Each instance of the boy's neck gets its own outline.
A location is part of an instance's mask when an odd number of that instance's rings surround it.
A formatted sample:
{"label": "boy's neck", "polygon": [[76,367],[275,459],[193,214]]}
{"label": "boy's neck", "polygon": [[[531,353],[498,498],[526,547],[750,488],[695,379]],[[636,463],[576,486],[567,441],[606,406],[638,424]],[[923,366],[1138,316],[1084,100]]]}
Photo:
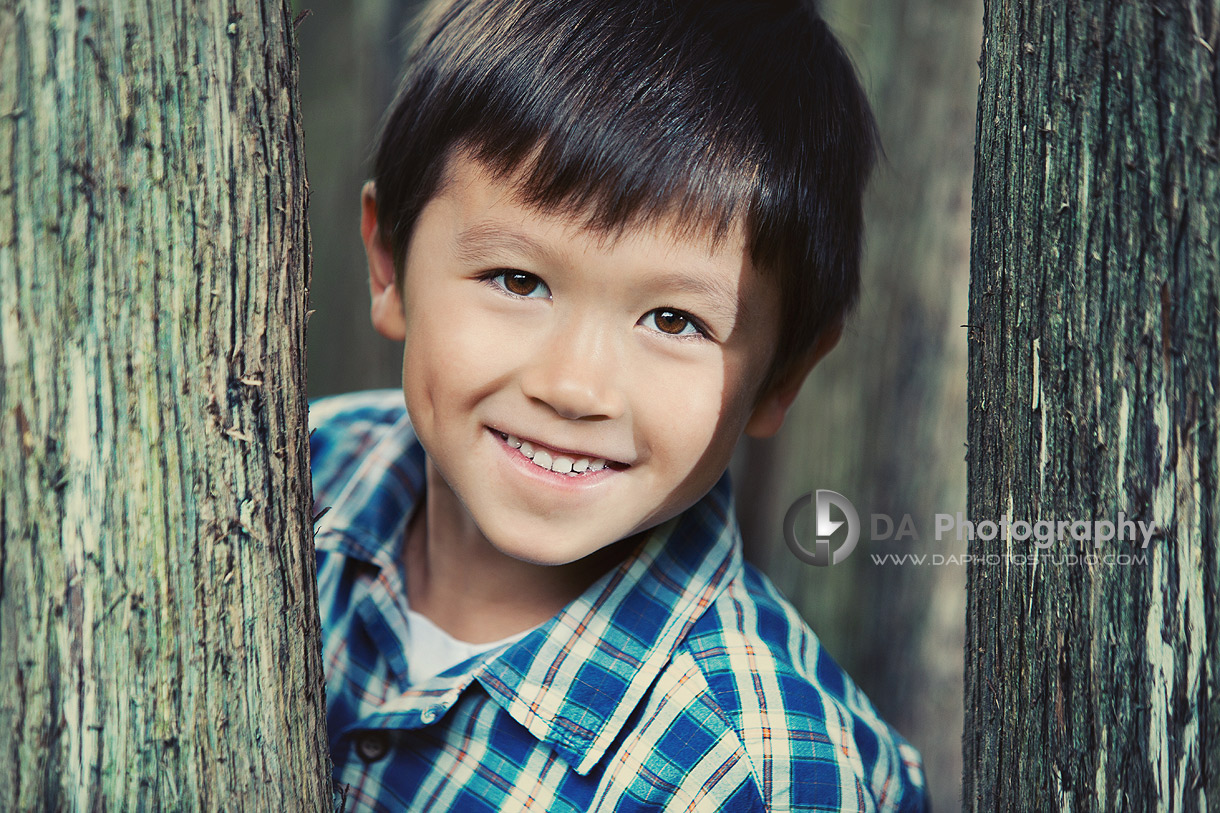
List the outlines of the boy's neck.
{"label": "boy's neck", "polygon": [[402,554],[410,606],[456,638],[469,643],[491,643],[530,629],[548,620],[609,570],[623,561],[637,541],[634,537],[620,541],[578,561],[563,565],[540,565],[513,558],[496,549],[480,531],[456,495],[428,459],[426,470],[425,502],[409,522]]}

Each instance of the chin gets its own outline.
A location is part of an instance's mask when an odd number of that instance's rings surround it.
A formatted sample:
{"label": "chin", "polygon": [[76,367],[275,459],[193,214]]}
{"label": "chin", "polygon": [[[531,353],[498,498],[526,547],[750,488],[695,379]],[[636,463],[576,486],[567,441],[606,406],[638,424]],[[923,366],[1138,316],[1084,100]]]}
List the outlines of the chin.
{"label": "chin", "polygon": [[600,540],[585,538],[575,538],[543,523],[543,528],[522,532],[519,528],[515,531],[487,534],[488,539],[496,549],[506,556],[534,565],[552,567],[570,564],[585,558],[613,544],[617,539]]}
{"label": "chin", "polygon": [[591,550],[587,548],[578,549],[557,540],[553,545],[544,540],[534,539],[513,539],[500,542],[492,542],[503,554],[526,563],[540,566],[555,567],[573,563],[601,549],[601,547]]}

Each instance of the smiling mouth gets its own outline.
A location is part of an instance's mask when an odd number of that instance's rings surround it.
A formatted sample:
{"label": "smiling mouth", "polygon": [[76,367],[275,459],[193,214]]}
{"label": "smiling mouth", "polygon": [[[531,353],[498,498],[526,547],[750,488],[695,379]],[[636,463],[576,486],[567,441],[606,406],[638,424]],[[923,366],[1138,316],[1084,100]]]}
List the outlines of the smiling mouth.
{"label": "smiling mouth", "polygon": [[574,478],[594,474],[604,469],[619,470],[627,468],[627,465],[592,456],[561,452],[530,441],[520,439],[513,435],[493,430],[507,446],[515,449],[534,465],[542,469]]}

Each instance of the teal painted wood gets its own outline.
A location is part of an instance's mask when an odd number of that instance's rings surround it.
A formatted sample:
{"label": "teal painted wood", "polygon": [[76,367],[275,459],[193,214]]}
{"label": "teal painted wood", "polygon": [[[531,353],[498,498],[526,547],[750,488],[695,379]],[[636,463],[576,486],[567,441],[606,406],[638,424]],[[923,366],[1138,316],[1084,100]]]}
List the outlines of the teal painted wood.
{"label": "teal painted wood", "polygon": [[[970,331],[969,508],[974,518],[1115,521],[1119,513],[1157,526],[1151,541],[1057,542],[1047,553],[1101,556],[1075,564],[972,565],[969,571],[965,808],[972,810],[1203,810],[1220,802],[1220,717],[1217,536],[1220,530],[1220,97],[1216,50],[1220,45],[1220,3],[1019,2],[986,4],[975,179]],[[1032,544],[1010,538],[977,543],[976,553],[1029,553]]]}
{"label": "teal painted wood", "polygon": [[7,766],[0,773],[0,810],[319,810],[331,808],[311,533],[303,348],[309,243],[292,25],[285,3],[245,1],[166,4],[12,1],[0,5],[0,548],[0,744]]}

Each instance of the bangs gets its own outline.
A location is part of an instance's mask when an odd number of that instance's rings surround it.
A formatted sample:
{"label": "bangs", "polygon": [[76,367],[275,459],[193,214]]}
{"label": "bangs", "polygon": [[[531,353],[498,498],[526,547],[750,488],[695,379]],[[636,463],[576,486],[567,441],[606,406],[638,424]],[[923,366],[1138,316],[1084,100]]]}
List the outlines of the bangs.
{"label": "bangs", "polygon": [[[792,67],[767,63],[749,54],[751,42],[795,30],[796,3],[738,3],[735,16],[717,12],[697,3],[587,4],[540,3],[535,0],[476,0],[443,5],[419,23],[424,32],[406,72],[402,94],[384,130],[403,136],[379,156],[378,177],[396,175],[417,156],[463,150],[502,178],[516,178],[523,200],[539,209],[582,216],[590,228],[607,232],[663,217],[719,239],[740,219],[752,237],[760,224],[778,224],[778,212],[800,210],[783,199],[783,184],[768,183],[768,177],[808,174],[798,155],[780,156],[776,142],[799,143],[789,121],[766,121],[760,106],[782,94],[783,77]],[[430,198],[439,177],[416,195]],[[788,103],[800,106],[799,94]]]}
{"label": "bangs", "polygon": [[[641,225],[662,220],[672,223],[681,237],[707,236],[715,245],[747,218],[759,196],[757,170],[744,174],[739,169],[750,164],[752,156],[743,156],[729,148],[684,150],[672,139],[644,145],[634,144],[630,128],[592,129],[583,124],[566,132],[547,132],[538,143],[508,145],[475,135],[461,150],[495,174],[497,180],[512,183],[522,202],[543,212],[571,216],[591,231],[612,235]],[[725,167],[734,167],[736,172],[726,172]]]}
{"label": "bangs", "polygon": [[[747,94],[732,91],[740,82],[708,33],[692,42],[693,22],[673,12],[639,32],[631,17],[608,7],[590,18],[568,17],[537,21],[554,39],[539,60],[534,39],[523,36],[497,42],[494,53],[481,55],[485,70],[460,78],[452,88],[459,102],[453,127],[472,156],[503,178],[516,178],[523,200],[542,209],[583,217],[590,228],[607,232],[663,217],[719,237],[762,201],[763,132]],[[611,45],[631,41],[630,53]],[[641,61],[641,52],[654,57]]]}

